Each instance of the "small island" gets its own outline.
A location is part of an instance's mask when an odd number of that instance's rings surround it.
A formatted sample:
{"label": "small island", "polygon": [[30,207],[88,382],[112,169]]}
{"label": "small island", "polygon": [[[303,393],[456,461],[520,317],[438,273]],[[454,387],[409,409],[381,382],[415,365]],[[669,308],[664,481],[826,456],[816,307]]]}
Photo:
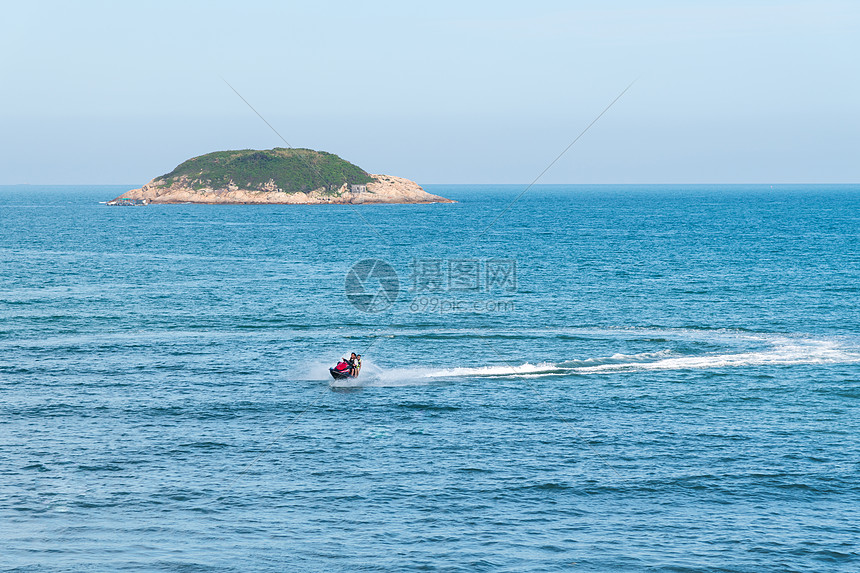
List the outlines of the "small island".
{"label": "small island", "polygon": [[207,204],[318,204],[453,203],[454,201],[426,192],[414,181],[394,176],[371,174],[331,153],[307,149],[275,148],[270,150],[243,150],[214,152],[187,160],[168,173],[154,179],[139,189],[133,189],[110,201],[107,205],[196,203]]}

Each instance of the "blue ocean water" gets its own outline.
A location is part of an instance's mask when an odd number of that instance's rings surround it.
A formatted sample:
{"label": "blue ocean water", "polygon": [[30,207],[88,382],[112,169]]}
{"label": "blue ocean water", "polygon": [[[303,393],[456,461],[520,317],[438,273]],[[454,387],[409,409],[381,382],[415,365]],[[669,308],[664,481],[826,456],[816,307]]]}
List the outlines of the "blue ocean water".
{"label": "blue ocean water", "polygon": [[[436,185],[427,190],[460,201],[446,205],[314,206],[194,206],[107,207],[101,204],[129,187],[0,187],[0,567],[10,571],[677,571],[860,571],[860,186],[537,186],[509,207],[523,187]],[[350,350],[365,355],[360,378],[334,383],[326,369]],[[345,280],[354,263],[377,259],[361,277],[359,289]],[[395,292],[375,272],[390,267],[399,282]]]}

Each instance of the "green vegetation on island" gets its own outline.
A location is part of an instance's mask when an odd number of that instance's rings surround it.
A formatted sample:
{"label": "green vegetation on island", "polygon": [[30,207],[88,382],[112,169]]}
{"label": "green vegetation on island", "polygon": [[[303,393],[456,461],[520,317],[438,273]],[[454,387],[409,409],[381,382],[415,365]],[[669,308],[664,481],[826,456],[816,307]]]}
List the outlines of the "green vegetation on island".
{"label": "green vegetation on island", "polygon": [[157,178],[152,182],[160,185],[171,186],[177,183],[183,183],[197,190],[206,188],[219,189],[234,185],[241,189],[262,190],[273,183],[281,191],[286,193],[307,192],[324,187],[326,193],[334,194],[343,184],[360,185],[371,182],[373,178],[367,172],[334,154],[306,149],[275,148],[271,150],[242,150],[213,152],[185,161],[169,173]]}

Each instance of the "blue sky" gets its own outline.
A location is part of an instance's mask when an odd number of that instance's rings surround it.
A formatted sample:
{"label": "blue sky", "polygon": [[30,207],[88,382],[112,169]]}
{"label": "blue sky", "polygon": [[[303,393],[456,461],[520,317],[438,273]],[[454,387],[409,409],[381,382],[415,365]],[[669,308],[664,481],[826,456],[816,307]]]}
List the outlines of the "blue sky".
{"label": "blue sky", "polygon": [[544,183],[713,183],[859,182],[860,170],[860,5],[857,1],[583,2],[461,2],[376,2],[35,2],[6,4],[0,37],[0,103],[0,184],[102,183],[141,184],[188,158],[215,150],[281,147],[282,143],[220,79],[225,77],[293,146],[329,150],[369,170],[407,177],[422,183],[529,183],[632,79],[638,82],[540,181]]}

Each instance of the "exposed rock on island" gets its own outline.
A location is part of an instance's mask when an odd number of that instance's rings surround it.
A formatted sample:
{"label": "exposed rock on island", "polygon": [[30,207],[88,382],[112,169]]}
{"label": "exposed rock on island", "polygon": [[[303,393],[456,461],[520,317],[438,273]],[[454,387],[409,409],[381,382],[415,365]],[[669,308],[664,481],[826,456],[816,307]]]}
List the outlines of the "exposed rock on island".
{"label": "exposed rock on island", "polygon": [[275,148],[271,150],[246,150],[214,152],[190,159],[179,165],[171,172],[156,178],[140,188],[131,190],[107,204],[121,204],[134,200],[152,203],[255,204],[341,204],[406,203],[453,203],[454,201],[426,192],[414,181],[394,176],[371,174],[333,154],[306,149]]}

